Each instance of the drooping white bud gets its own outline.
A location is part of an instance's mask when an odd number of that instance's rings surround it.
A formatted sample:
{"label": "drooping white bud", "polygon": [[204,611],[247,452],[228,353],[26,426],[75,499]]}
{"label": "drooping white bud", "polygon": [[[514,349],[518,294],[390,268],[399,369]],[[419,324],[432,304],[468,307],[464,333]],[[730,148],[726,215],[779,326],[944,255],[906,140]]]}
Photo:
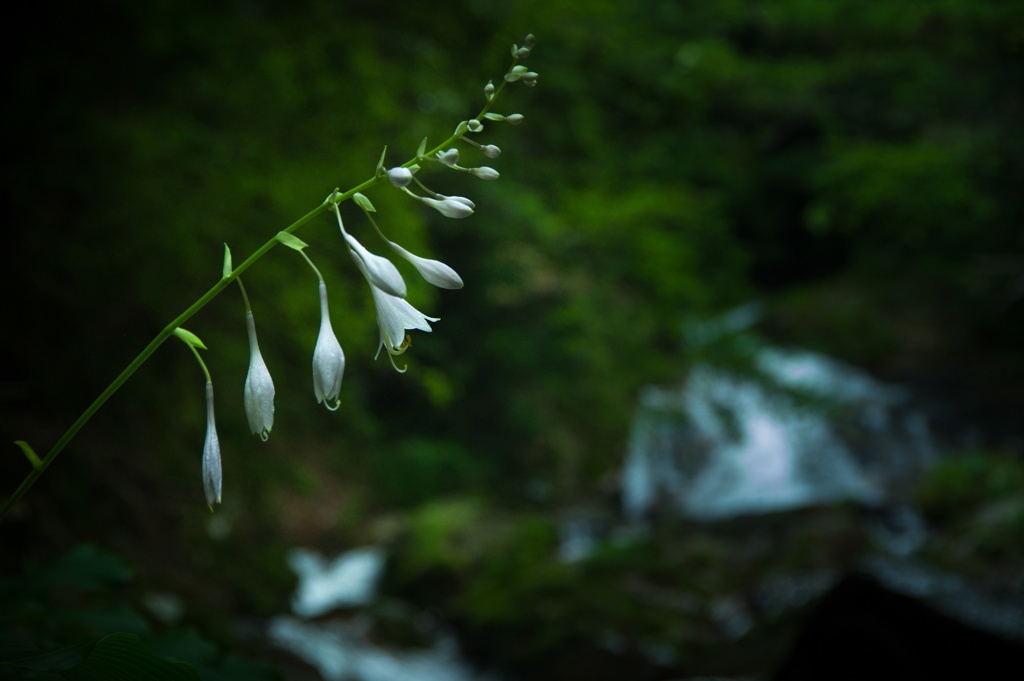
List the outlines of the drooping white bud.
{"label": "drooping white bud", "polygon": [[205,496],[208,504],[211,508],[215,503],[219,504],[222,500],[222,466],[219,441],[215,425],[212,381],[206,383],[207,426],[202,459],[202,473]]}
{"label": "drooping white bud", "polygon": [[244,388],[244,407],[251,432],[259,435],[263,441],[267,440],[273,424],[275,388],[272,379],[260,352],[257,340],[253,316],[251,312],[246,312],[246,322],[250,348],[250,362]]}
{"label": "drooping white bud", "polygon": [[515,113],[504,117],[506,118],[504,120],[513,125],[517,125],[521,123],[525,117],[521,114]]}
{"label": "drooping white bud", "polygon": [[483,145],[480,148],[483,154],[489,158],[494,159],[498,158],[500,156],[501,152],[500,148],[495,145],[491,144]]}
{"label": "drooping white bud", "polygon": [[[321,324],[313,355],[312,370],[315,395],[318,403],[324,403],[329,410],[334,411],[340,406],[339,394],[345,367],[345,359],[343,351],[333,331],[329,315],[325,282],[320,281],[319,288],[321,315]],[[360,259],[353,252],[353,258]]]}

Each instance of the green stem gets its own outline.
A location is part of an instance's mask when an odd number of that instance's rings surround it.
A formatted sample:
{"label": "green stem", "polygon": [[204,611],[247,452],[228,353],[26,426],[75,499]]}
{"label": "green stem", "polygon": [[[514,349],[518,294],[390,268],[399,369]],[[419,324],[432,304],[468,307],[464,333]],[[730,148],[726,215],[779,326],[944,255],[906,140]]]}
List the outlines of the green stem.
{"label": "green stem", "polygon": [[[166,326],[128,365],[89,406],[57,441],[38,465],[30,472],[0,509],[1,519],[17,501],[21,499],[67,445],[95,414],[154,353],[173,332],[204,307],[242,273],[269,251],[277,242],[276,237],[269,240],[230,273],[219,281],[194,303]],[[329,205],[325,202],[297,220],[283,231],[292,233],[321,213]],[[376,183],[376,178],[363,183],[360,188],[369,187]],[[355,193],[356,189],[343,195],[344,199]]]}
{"label": "green stem", "polygon": [[[279,242],[275,236],[265,243],[232,271],[215,284],[204,294],[156,335],[152,340],[107,387],[74,422],[57,441],[37,465],[33,461],[34,467],[0,509],[0,520],[22,498],[68,444],[99,410],[155,352],[175,331],[210,302],[243,273]],[[383,177],[378,175],[340,194],[335,193],[321,204],[282,230],[290,235],[332,205],[351,199],[353,195],[375,186]],[[430,158],[463,136],[467,130],[462,130],[423,155]],[[503,78],[493,96],[485,105],[476,118],[482,117],[490,108],[507,83]],[[402,167],[408,167],[416,163],[421,157],[416,157],[406,162]],[[518,61],[514,57],[513,65]]]}

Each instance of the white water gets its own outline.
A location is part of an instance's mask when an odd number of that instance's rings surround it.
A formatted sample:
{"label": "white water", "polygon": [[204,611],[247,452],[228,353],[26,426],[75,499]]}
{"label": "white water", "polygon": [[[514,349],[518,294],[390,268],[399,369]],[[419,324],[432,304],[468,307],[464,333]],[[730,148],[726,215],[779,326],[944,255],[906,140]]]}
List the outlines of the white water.
{"label": "white water", "polygon": [[[899,389],[882,384],[856,369],[813,353],[768,348],[757,351],[755,365],[761,378],[734,375],[709,365],[695,366],[685,384],[677,389],[648,387],[641,393],[621,480],[623,510],[628,519],[637,520],[659,509],[701,519],[770,512],[849,500],[869,505],[881,504],[893,482],[911,468],[927,464],[934,455],[925,419],[918,413],[901,413],[906,399]],[[842,434],[836,424],[846,427]]]}
{"label": "white water", "polygon": [[[267,634],[272,642],[315,667],[324,681],[485,681],[485,677],[476,674],[460,659],[453,641],[444,635],[437,635],[433,647],[423,649],[401,650],[380,646],[370,640],[369,632],[373,624],[372,614],[366,609],[377,599],[377,586],[386,562],[385,552],[378,547],[364,547],[349,551],[332,560],[308,549],[293,549],[288,556],[289,564],[299,577],[299,584],[292,600],[293,616],[277,616],[269,622]],[[323,618],[343,608],[347,613],[344,617]]]}

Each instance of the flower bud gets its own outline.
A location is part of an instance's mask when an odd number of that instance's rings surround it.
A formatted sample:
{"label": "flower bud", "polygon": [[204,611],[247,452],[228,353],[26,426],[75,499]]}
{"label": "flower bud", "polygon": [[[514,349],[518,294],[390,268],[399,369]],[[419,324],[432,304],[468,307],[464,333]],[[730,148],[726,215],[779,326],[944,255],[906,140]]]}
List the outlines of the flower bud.
{"label": "flower bud", "polygon": [[532,50],[535,45],[535,36],[531,33],[525,37],[524,42],[525,47]]}
{"label": "flower bud", "polygon": [[492,144],[482,145],[480,148],[483,154],[489,158],[494,159],[498,158],[500,156],[501,152],[500,148]]}
{"label": "flower bud", "polygon": [[207,426],[202,459],[202,472],[205,495],[208,504],[211,508],[216,503],[221,503],[222,497],[222,467],[219,441],[215,426],[213,392],[212,382],[207,381],[206,386],[207,418]]}
{"label": "flower bud", "polygon": [[521,82],[528,87],[532,87],[536,86],[539,73],[530,71],[522,75]]}
{"label": "flower bud", "polygon": [[[339,394],[345,366],[345,359],[343,351],[333,331],[329,316],[325,283],[320,280],[319,289],[321,316],[321,323],[318,338],[314,350],[312,367],[314,390],[318,403],[324,403],[329,410],[334,411],[340,406]],[[353,258],[360,259],[353,252]]]}
{"label": "flower bud", "polygon": [[400,297],[405,297],[407,291],[405,283],[395,265],[388,259],[371,253],[346,231],[343,236],[349,246],[363,262],[367,276],[373,284],[390,294]]}
{"label": "flower bud", "polygon": [[521,114],[515,113],[504,117],[506,118],[504,120],[513,125],[517,125],[521,123],[525,117]]}
{"label": "flower bud", "polygon": [[438,152],[437,156],[440,161],[446,165],[453,166],[457,164],[459,159],[459,150],[455,147],[443,152]]}
{"label": "flower bud", "polygon": [[468,131],[476,133],[482,131],[484,126],[478,119],[472,119],[467,122]]}
{"label": "flower bud", "polygon": [[458,289],[464,286],[462,279],[452,268],[441,261],[423,258],[409,252],[394,242],[389,242],[392,249],[402,257],[412,264],[426,281],[440,288],[451,289]]}
{"label": "flower bud", "polygon": [[493,98],[495,91],[495,86],[490,80],[484,88],[484,92],[486,100],[489,101]]}
{"label": "flower bud", "polygon": [[467,172],[483,180],[495,180],[499,178],[500,174],[492,168],[484,166],[483,167],[469,168],[468,167]]}
{"label": "flower bud", "polygon": [[272,379],[260,352],[257,340],[253,316],[251,312],[246,312],[246,322],[250,347],[250,362],[244,388],[244,406],[251,433],[259,434],[263,442],[267,440],[273,424],[275,388]]}
{"label": "flower bud", "polygon": [[388,170],[387,175],[392,185],[398,188],[409,186],[413,178],[413,174],[410,169],[402,167],[396,167]]}
{"label": "flower bud", "polygon": [[504,77],[504,79],[509,82],[514,82],[520,79],[528,70],[526,66],[522,65],[515,65]]}
{"label": "flower bud", "polygon": [[421,201],[437,210],[443,215],[450,218],[463,218],[467,217],[473,213],[472,202],[461,197],[446,197],[440,200],[428,197],[419,197]]}

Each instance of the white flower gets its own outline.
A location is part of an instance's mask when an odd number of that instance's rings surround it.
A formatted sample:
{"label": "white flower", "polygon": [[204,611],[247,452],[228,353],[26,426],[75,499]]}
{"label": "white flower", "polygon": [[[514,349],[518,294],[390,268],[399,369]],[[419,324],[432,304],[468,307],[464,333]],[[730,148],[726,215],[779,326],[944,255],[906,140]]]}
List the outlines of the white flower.
{"label": "white flower", "polygon": [[273,424],[275,388],[272,379],[260,352],[257,340],[253,316],[251,312],[246,312],[246,322],[250,347],[250,361],[244,388],[244,406],[251,432],[259,435],[266,442]]}
{"label": "white flower", "polygon": [[483,154],[489,158],[494,159],[499,157],[501,152],[500,148],[495,145],[491,144],[483,145],[480,148]]}
{"label": "white flower", "polygon": [[215,425],[214,414],[213,391],[212,383],[208,381],[206,385],[207,415],[207,427],[202,460],[202,469],[204,489],[207,502],[211,509],[214,503],[221,503],[222,495],[222,468],[219,441]]}
{"label": "white flower", "polygon": [[[340,406],[339,396],[345,365],[344,353],[333,331],[329,316],[325,283],[321,280],[319,284],[319,290],[321,313],[321,323],[318,337],[314,351],[312,367],[314,390],[318,403],[324,403],[329,410],[334,411]],[[359,263],[359,258],[353,252],[353,256]]]}
{"label": "white flower", "polygon": [[[380,344],[375,358],[379,355],[380,349],[387,348],[393,367],[401,373],[406,369],[398,369],[392,356],[401,354],[412,344],[405,330],[418,329],[429,333],[432,330],[428,322],[437,322],[439,318],[428,317],[417,310],[405,300],[382,291],[367,279],[376,309],[380,338]],[[363,268],[360,260],[353,254],[357,267]]]}
{"label": "white flower", "polygon": [[401,275],[393,263],[386,258],[371,253],[349,234],[343,231],[344,237],[349,246],[364,264],[364,274],[371,283],[392,295],[402,297],[406,296],[406,285]]}
{"label": "white flower", "polygon": [[398,188],[409,186],[413,178],[413,173],[409,168],[401,167],[396,167],[388,170],[387,175],[392,185]]}
{"label": "white flower", "polygon": [[464,286],[463,281],[453,269],[441,261],[423,258],[409,252],[394,242],[388,242],[391,248],[402,257],[412,264],[426,281],[438,287],[448,289],[458,289]]}
{"label": "white flower", "polygon": [[471,201],[462,197],[443,197],[441,200],[428,197],[418,197],[424,203],[434,208],[447,217],[454,218],[465,218],[472,214],[474,205]]}

